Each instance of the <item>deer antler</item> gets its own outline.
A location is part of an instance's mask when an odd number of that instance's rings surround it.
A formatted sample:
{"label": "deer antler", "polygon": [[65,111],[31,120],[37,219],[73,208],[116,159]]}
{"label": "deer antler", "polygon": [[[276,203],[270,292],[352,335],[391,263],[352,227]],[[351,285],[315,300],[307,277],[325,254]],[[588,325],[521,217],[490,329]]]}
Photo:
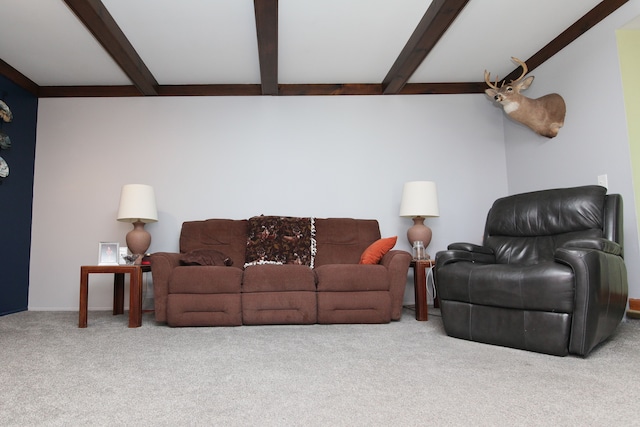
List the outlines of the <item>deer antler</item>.
{"label": "deer antler", "polygon": [[498,81],[498,77],[496,77],[496,83],[494,84],[491,83],[490,78],[490,73],[486,70],[485,69],[484,75],[486,84],[493,89],[498,90],[499,90],[498,86],[497,86],[499,79]]}
{"label": "deer antler", "polygon": [[527,74],[528,70],[526,63],[515,57],[511,57],[511,59],[515,62],[516,62],[522,67],[523,71],[520,77],[519,77],[511,82],[512,83],[518,82],[519,81]]}

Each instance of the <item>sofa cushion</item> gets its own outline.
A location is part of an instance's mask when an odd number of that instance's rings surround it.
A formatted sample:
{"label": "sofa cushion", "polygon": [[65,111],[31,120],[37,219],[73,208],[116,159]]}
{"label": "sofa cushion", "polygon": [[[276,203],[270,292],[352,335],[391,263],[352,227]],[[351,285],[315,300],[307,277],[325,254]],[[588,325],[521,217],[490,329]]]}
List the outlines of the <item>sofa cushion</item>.
{"label": "sofa cushion", "polygon": [[244,272],[242,289],[244,293],[284,291],[310,291],[314,292],[316,289],[314,271],[306,266],[298,265],[278,265],[266,264],[248,266]]}
{"label": "sofa cushion", "polygon": [[315,227],[313,218],[282,217],[272,216],[259,216],[248,219],[248,225],[245,260],[245,266],[261,264],[291,264],[304,265],[314,267],[315,247]]}
{"label": "sofa cushion", "polygon": [[212,249],[200,249],[191,251],[181,256],[180,261],[185,265],[198,265],[221,266],[229,266],[233,265],[233,260],[222,252]]}
{"label": "sofa cushion", "polygon": [[360,259],[360,264],[378,264],[382,257],[394,247],[397,241],[397,236],[392,237],[380,239],[370,245],[363,253]]}
{"label": "sofa cushion", "polygon": [[343,264],[332,264],[318,267],[314,270],[317,278],[317,288],[318,292],[340,292],[353,291],[357,292],[366,291],[389,291],[389,283],[388,269],[381,265]]}
{"label": "sofa cushion", "polygon": [[205,266],[179,266],[174,269],[169,280],[169,294],[185,293],[186,294],[210,294],[233,293],[240,293],[243,273],[242,269],[235,267]]}

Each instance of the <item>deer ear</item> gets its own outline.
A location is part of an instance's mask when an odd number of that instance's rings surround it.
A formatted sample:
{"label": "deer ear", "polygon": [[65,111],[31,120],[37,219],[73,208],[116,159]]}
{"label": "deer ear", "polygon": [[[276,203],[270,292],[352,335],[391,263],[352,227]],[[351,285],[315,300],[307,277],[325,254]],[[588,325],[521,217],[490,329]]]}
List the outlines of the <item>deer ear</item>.
{"label": "deer ear", "polygon": [[534,76],[530,76],[525,79],[522,82],[519,86],[520,86],[520,90],[526,90],[532,83],[534,79]]}
{"label": "deer ear", "polygon": [[498,92],[496,90],[492,89],[486,89],[485,92],[487,95],[493,99],[496,96]]}

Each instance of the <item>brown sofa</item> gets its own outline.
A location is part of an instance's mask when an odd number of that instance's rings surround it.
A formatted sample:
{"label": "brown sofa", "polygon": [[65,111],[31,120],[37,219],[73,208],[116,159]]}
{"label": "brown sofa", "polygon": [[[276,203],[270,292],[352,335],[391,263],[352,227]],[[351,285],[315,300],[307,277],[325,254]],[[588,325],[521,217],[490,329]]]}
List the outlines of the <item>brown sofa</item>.
{"label": "brown sofa", "polygon": [[[183,223],[179,243],[180,253],[158,252],[151,256],[156,320],[172,326],[218,326],[275,324],[384,323],[400,319],[405,286],[411,255],[405,251],[392,249],[384,254],[378,264],[360,264],[361,255],[373,242],[381,242],[378,222],[374,220],[339,218],[322,219],[260,216],[246,220],[212,219]],[[276,253],[265,253],[264,245],[269,245]],[[299,245],[311,238],[311,245]]]}

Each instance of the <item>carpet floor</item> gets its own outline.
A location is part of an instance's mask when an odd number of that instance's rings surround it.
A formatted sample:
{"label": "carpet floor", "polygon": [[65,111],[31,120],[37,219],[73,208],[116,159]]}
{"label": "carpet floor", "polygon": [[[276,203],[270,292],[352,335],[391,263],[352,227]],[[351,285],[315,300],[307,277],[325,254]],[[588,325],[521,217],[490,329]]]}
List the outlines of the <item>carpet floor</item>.
{"label": "carpet floor", "polygon": [[401,426],[443,425],[512,426],[583,426],[640,425],[640,320],[623,320],[614,336],[593,351],[588,358],[557,357],[465,341],[445,336],[440,317],[431,312],[428,322],[416,322],[413,311],[405,310],[401,321],[381,325],[250,326],[211,328],[173,328],[157,324],[150,313],[144,315],[142,328],[127,329],[127,317],[100,311],[89,311],[88,329],[77,328],[78,312],[23,312],[0,317],[0,426],[117,426],[140,425],[167,426]]}

